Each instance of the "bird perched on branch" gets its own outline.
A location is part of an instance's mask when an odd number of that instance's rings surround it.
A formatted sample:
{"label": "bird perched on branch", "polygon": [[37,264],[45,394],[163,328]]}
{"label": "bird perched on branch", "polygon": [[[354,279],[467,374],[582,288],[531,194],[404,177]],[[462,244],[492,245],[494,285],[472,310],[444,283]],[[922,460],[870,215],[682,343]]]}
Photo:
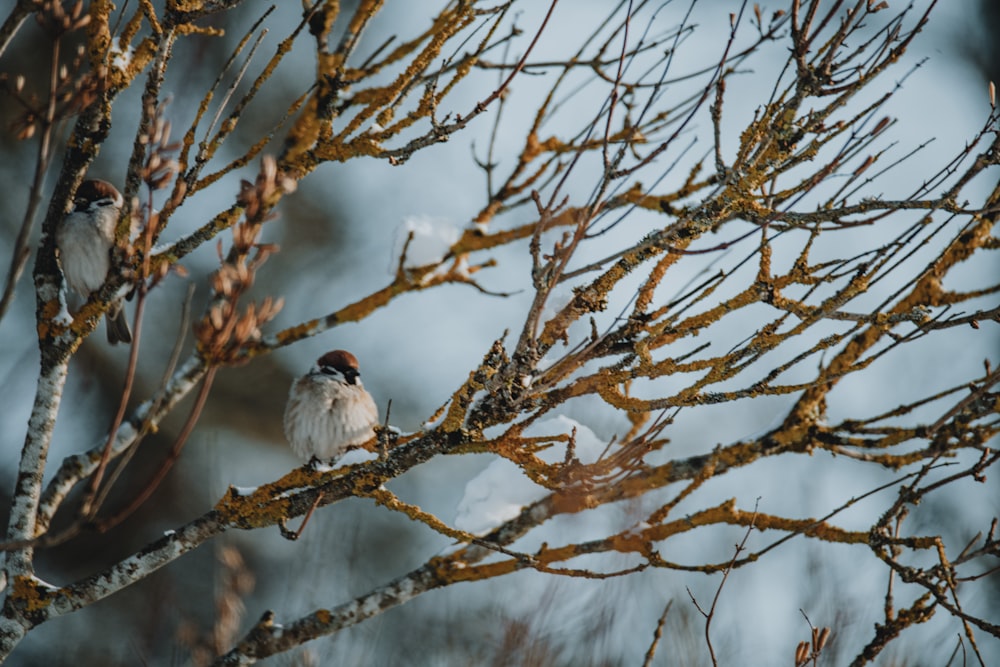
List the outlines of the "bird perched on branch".
{"label": "bird perched on branch", "polygon": [[375,402],[362,384],[357,357],[344,350],[333,350],[320,357],[312,369],[293,383],[284,415],[284,431],[293,451],[303,460],[331,464],[349,450],[362,444],[375,436],[374,428],[378,422],[378,414]]}
{"label": "bird perched on branch", "polygon": [[[123,196],[112,184],[102,180],[86,180],[78,187],[73,203],[73,208],[62,220],[56,228],[56,244],[58,248],[60,265],[70,289],[86,298],[104,284],[112,262],[111,252],[114,245],[115,229],[123,203]],[[106,315],[108,341],[113,345],[119,342],[130,343],[132,339],[123,306],[123,298],[119,297],[111,303]]]}

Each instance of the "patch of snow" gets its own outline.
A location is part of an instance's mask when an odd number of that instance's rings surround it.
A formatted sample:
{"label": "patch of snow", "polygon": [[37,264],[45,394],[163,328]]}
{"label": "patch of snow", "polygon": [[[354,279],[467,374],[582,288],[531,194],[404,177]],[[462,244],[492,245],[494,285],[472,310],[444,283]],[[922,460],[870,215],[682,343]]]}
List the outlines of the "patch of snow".
{"label": "patch of snow", "polygon": [[426,216],[412,216],[405,218],[397,232],[394,253],[394,257],[399,257],[410,235],[414,236],[408,246],[404,268],[411,268],[440,262],[461,236],[461,229],[445,219]]}
{"label": "patch of snow", "polygon": [[641,535],[645,531],[652,527],[652,525],[645,521],[640,521],[629,529],[627,532],[631,535]]}
{"label": "patch of snow", "polygon": [[471,279],[471,272],[467,256],[468,255],[462,254],[458,259],[454,268],[455,273],[463,278],[467,279]]}
{"label": "patch of snow", "polygon": [[110,62],[111,66],[119,70],[124,71],[128,68],[134,53],[134,49],[131,44],[123,51],[117,41],[114,41],[109,48]]}
{"label": "patch of snow", "polygon": [[427,285],[436,279],[445,276],[450,272],[451,268],[447,263],[442,263],[433,270],[423,276],[420,281],[420,285]]}
{"label": "patch of snow", "polygon": [[540,318],[542,322],[546,322],[552,319],[568,305],[575,295],[571,288],[564,285],[560,285],[551,292],[548,297],[542,310]]}
{"label": "patch of snow", "polygon": [[365,463],[378,459],[378,454],[361,448],[349,451],[337,461],[337,467]]}
{"label": "patch of snow", "polygon": [[[505,522],[515,518],[524,507],[545,497],[551,491],[529,480],[516,465],[503,458],[498,458],[467,483],[463,497],[456,510],[455,526],[465,531],[478,535],[486,534]],[[563,415],[557,415],[532,425],[523,433],[527,437],[551,436],[576,432],[574,456],[584,463],[594,462],[607,444],[596,436],[590,428]],[[551,447],[538,453],[538,457],[547,463],[555,463],[565,460],[567,442],[555,442]]]}

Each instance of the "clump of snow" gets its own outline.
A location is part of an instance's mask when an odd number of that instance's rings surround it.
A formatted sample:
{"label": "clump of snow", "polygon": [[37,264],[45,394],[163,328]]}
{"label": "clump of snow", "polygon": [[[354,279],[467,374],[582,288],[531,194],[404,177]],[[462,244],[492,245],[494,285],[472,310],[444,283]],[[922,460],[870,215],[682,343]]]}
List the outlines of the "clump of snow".
{"label": "clump of snow", "polygon": [[[455,522],[457,528],[476,535],[486,534],[501,524],[516,517],[524,507],[545,497],[550,491],[528,479],[516,465],[505,459],[498,458],[467,483],[463,497],[458,506]],[[583,463],[592,463],[599,457],[606,444],[589,428],[563,415],[558,415],[532,425],[523,433],[527,437],[551,436],[562,434],[569,435],[576,431],[574,455]],[[568,443],[558,442],[547,449],[538,453],[538,457],[549,464],[564,461]]]}
{"label": "clump of snow", "polygon": [[428,432],[432,430],[442,423],[447,415],[447,410],[441,409],[438,414],[437,414],[431,419],[422,423],[420,429],[424,432]]}
{"label": "clump of snow", "polygon": [[645,531],[653,527],[651,524],[645,521],[640,521],[630,528],[627,532],[631,535],[642,535],[644,531]]}
{"label": "clump of snow", "polygon": [[[421,278],[420,283],[422,285],[427,285],[431,283],[435,280],[447,276],[450,272],[450,267],[448,263],[442,263],[433,270],[427,273]],[[410,265],[408,261],[406,265]]]}
{"label": "clump of snow", "polygon": [[468,262],[467,255],[462,254],[458,259],[454,268],[454,272],[463,278],[468,279],[471,277],[471,268]]}
{"label": "clump of snow", "polygon": [[[393,257],[399,258],[411,233],[413,238],[408,247],[404,268],[423,266],[441,261],[460,237],[462,232],[460,228],[445,219],[426,216],[414,216],[405,218],[397,233]],[[396,268],[394,264],[392,270],[393,274]]]}
{"label": "clump of snow", "polygon": [[357,448],[348,452],[337,461],[337,467],[360,464],[378,459],[378,454],[361,448]]}
{"label": "clump of snow", "polygon": [[127,70],[133,55],[134,49],[130,43],[123,51],[116,40],[109,48],[110,62],[111,66],[119,70],[123,71]]}
{"label": "clump of snow", "polygon": [[346,466],[356,465],[376,460],[379,454],[360,448],[356,448],[347,452],[341,457],[329,463],[314,459],[310,461],[310,468],[314,471],[320,473],[326,473],[334,471]]}
{"label": "clump of snow", "polygon": [[571,301],[575,295],[572,289],[563,284],[556,288],[550,293],[542,310],[540,318],[542,322],[547,322],[560,313]]}
{"label": "clump of snow", "polygon": [[514,464],[499,457],[466,485],[463,497],[458,506],[454,525],[464,531],[478,535],[486,534],[499,525],[516,517],[520,512],[523,506],[541,499],[549,492],[545,489],[528,480]]}
{"label": "clump of snow", "polygon": [[[588,427],[564,415],[556,415],[548,419],[539,422],[525,429],[524,436],[529,437],[562,434],[570,435],[576,429],[575,440],[575,455],[582,463],[594,463],[606,447],[606,442],[600,438]],[[558,446],[552,447],[538,454],[539,458],[549,463],[554,463],[564,460],[566,444],[560,442]]]}

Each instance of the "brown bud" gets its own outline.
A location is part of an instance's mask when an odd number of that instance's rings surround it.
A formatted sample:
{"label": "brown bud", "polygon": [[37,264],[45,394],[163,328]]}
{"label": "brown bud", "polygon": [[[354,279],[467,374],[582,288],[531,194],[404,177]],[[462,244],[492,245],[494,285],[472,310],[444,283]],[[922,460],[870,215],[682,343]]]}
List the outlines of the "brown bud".
{"label": "brown bud", "polygon": [[803,666],[808,659],[810,646],[808,642],[800,642],[797,647],[795,653],[795,663],[796,667]]}
{"label": "brown bud", "polygon": [[858,176],[870,167],[875,161],[875,156],[869,155],[861,166],[860,166],[853,172],[853,176]]}

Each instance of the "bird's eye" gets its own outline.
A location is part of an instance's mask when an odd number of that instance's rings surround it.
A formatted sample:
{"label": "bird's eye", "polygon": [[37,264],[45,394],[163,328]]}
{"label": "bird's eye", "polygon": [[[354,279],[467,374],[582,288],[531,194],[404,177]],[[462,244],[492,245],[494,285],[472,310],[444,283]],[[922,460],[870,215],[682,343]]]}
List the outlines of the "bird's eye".
{"label": "bird's eye", "polygon": [[330,366],[321,366],[320,369],[321,372],[328,375],[337,375],[338,371],[334,368]]}

